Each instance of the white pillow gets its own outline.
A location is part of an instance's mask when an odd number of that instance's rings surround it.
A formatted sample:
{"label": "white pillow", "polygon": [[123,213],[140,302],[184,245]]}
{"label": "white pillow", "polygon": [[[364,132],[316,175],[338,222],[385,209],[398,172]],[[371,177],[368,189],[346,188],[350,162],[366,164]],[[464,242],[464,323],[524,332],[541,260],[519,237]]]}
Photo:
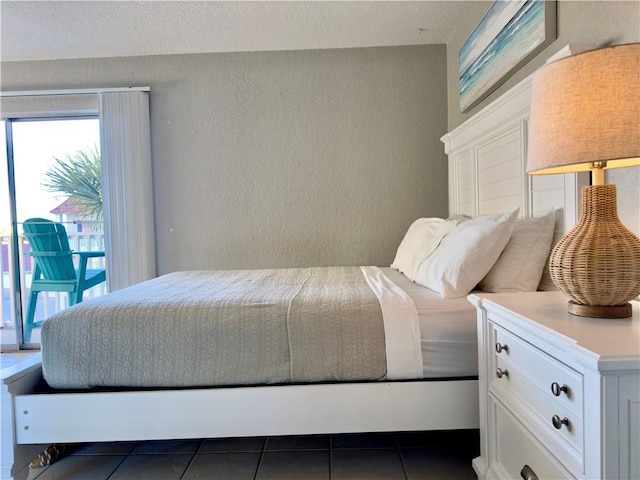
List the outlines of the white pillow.
{"label": "white pillow", "polygon": [[493,292],[537,291],[542,275],[551,247],[555,226],[555,214],[553,211],[543,216],[520,221],[515,224],[511,238],[497,261],[479,285],[480,291]]}
{"label": "white pillow", "polygon": [[440,293],[444,297],[449,298],[467,295],[482,279],[495,263],[509,240],[518,215],[519,209],[509,214],[479,217],[461,223],[445,236],[436,250],[417,269],[415,282]]}
{"label": "white pillow", "polygon": [[439,218],[420,218],[413,222],[399,246],[394,260],[390,267],[399,271],[413,281],[416,267],[434,251],[444,236],[456,226],[458,222],[455,220],[449,221]]}

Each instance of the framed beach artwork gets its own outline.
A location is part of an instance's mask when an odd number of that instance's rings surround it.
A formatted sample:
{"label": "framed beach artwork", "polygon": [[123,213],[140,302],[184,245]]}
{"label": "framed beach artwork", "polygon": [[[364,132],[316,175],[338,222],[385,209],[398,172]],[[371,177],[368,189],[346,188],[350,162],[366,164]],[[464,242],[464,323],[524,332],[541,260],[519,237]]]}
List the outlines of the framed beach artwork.
{"label": "framed beach artwork", "polygon": [[497,0],[493,4],[459,51],[459,86],[461,111],[466,112],[478,104],[529,60],[556,39],[556,2],[540,0]]}

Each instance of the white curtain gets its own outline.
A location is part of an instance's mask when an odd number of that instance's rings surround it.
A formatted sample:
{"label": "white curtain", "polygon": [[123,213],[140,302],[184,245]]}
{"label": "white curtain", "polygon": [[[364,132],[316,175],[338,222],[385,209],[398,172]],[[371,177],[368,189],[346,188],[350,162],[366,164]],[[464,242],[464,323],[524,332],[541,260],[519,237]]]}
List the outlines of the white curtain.
{"label": "white curtain", "polygon": [[99,93],[99,109],[105,225],[105,244],[107,268],[107,280],[110,292],[156,277],[151,155],[148,91]]}

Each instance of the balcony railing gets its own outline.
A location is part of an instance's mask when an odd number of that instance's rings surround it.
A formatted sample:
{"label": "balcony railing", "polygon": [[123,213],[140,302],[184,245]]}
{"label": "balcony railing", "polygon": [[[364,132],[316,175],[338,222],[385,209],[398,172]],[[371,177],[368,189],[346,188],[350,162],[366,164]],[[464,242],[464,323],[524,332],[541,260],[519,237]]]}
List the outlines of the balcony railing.
{"label": "balcony railing", "polygon": [[[12,275],[15,270],[10,253],[11,247],[11,236],[0,236],[0,287],[2,294],[2,309],[0,313],[0,319],[3,329],[13,329],[18,323],[15,315],[15,311],[11,298],[17,298],[12,279]],[[21,289],[22,313],[26,312],[34,263],[34,259],[27,254],[30,250],[30,246],[21,234],[18,238],[19,246],[19,274]],[[35,321],[42,321],[55,313],[68,307],[68,294],[63,292],[42,292],[38,300]],[[86,232],[68,232],[70,247],[73,251],[104,251],[104,233],[96,231]],[[84,292],[84,300],[106,294],[106,283],[102,284]],[[105,268],[105,257],[91,258],[87,267],[90,269]]]}

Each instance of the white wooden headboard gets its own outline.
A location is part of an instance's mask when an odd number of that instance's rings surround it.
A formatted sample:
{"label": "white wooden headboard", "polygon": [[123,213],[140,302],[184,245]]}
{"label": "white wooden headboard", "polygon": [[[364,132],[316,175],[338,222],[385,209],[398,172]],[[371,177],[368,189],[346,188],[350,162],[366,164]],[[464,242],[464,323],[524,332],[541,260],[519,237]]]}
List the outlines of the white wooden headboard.
{"label": "white wooden headboard", "polygon": [[[532,176],[526,174],[527,135],[531,93],[532,76],[529,76],[471,118],[442,138],[448,158],[449,188],[449,215],[464,214],[472,216],[503,213],[520,207],[520,218],[528,218],[546,213],[552,208],[556,209],[556,240],[572,227],[578,219],[580,188],[589,183],[589,173],[575,174]],[[554,59],[572,52],[568,47],[563,55],[557,55]]]}

